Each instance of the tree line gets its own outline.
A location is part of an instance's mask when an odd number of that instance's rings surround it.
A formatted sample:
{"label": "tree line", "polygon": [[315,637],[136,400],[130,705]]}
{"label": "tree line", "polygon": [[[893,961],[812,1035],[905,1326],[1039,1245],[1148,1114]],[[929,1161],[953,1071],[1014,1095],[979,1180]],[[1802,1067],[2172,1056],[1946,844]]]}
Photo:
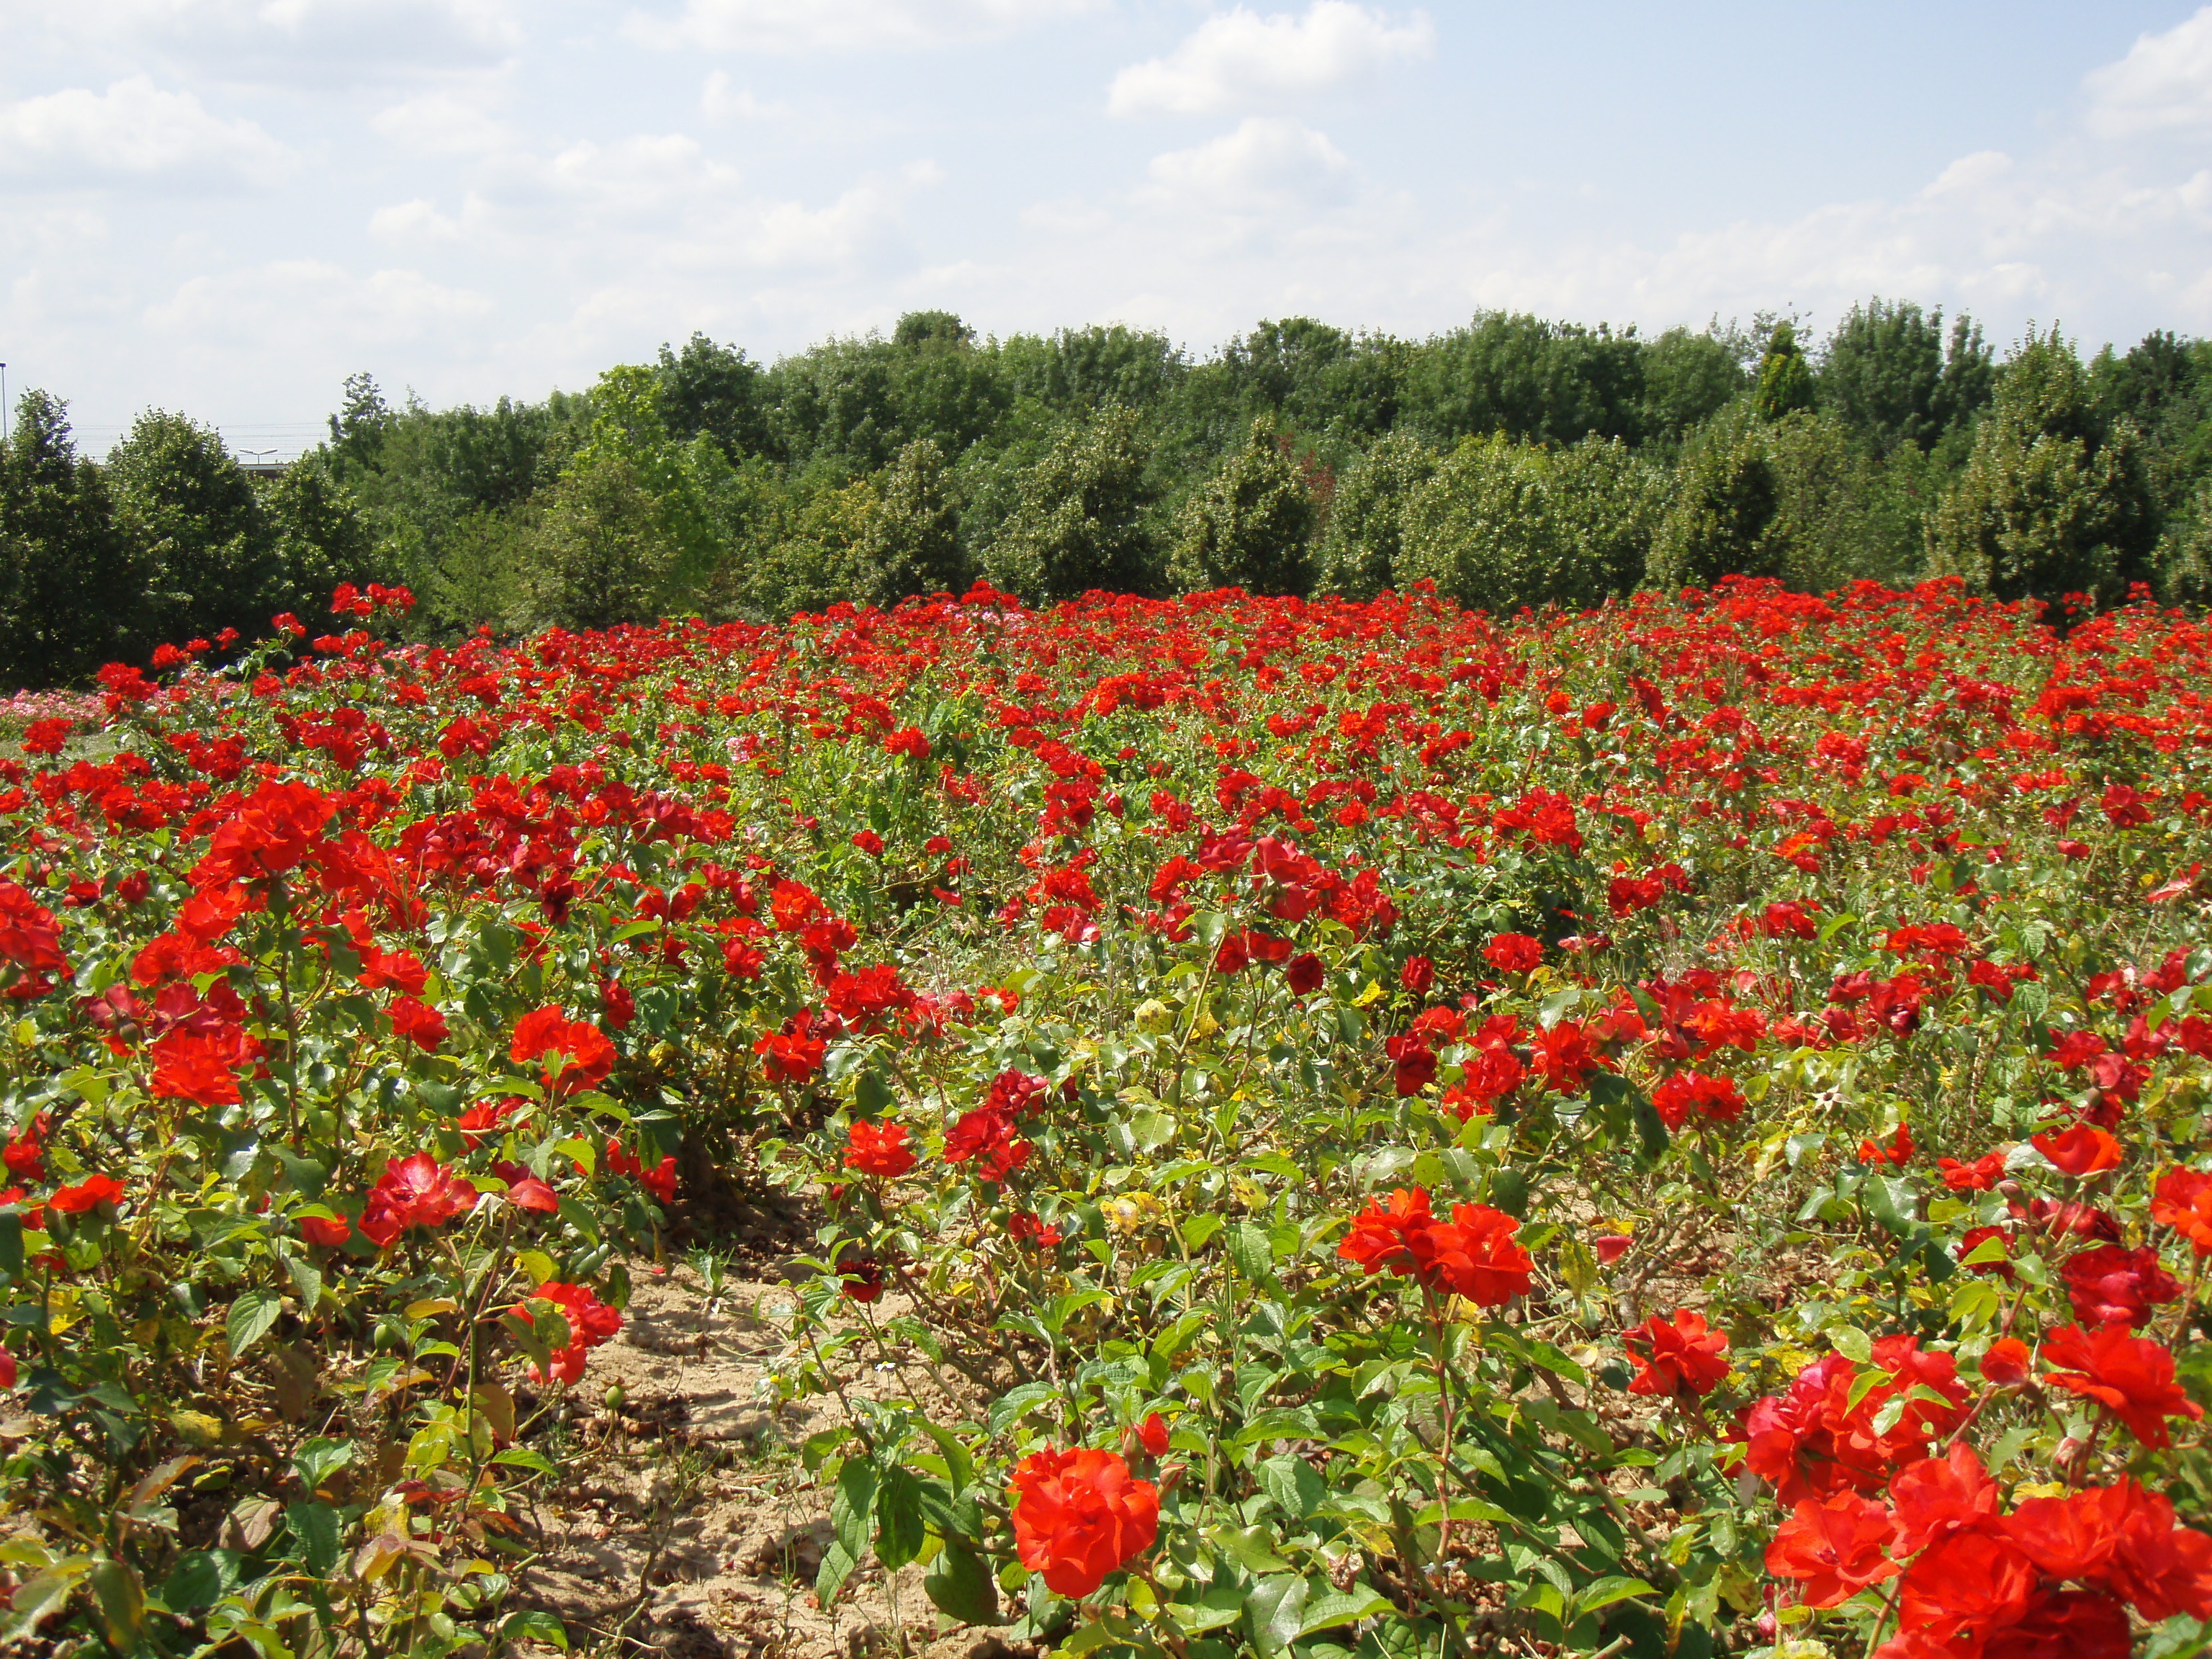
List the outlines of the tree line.
{"label": "tree line", "polygon": [[421,601],[410,625],[433,637],[473,628],[597,627],[675,614],[768,617],[990,583],[1037,602],[1099,589],[1158,592],[1234,585],[1258,592],[1370,594],[1419,582],[1486,609],[1593,605],[1643,585],[1707,584],[1730,572],[1771,575],[1804,590],[1950,574],[2001,598],[2121,599],[2139,582],[2173,604],[2212,598],[2212,344],[2161,331],[2087,359],[2057,329],[2033,331],[2001,358],[1970,318],[1874,298],[1808,347],[1791,318],[1644,335],[1494,312],[1423,342],[1345,331],[1305,318],[1265,323],[1200,361],[1158,334],[1113,325],[986,339],[948,312],[909,313],[890,335],[835,339],[769,364],[698,334],[652,363],[612,368],[589,392],[435,410],[352,376],[324,442],[274,478],[248,477],[210,427],[150,410],[103,462],[78,453],[58,398],[28,392],[0,458],[0,683],[64,684],[164,642],[260,631],[276,611],[310,611],[339,581],[404,583]]}

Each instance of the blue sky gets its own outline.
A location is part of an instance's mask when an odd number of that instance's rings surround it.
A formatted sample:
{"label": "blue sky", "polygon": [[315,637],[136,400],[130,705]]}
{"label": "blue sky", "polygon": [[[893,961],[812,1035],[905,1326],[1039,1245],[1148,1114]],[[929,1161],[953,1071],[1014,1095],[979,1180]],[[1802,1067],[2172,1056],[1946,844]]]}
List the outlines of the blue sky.
{"label": "blue sky", "polygon": [[1419,336],[1493,306],[1652,329],[1794,307],[1818,330],[1873,291],[1971,310],[2000,342],[2053,319],[2090,345],[2163,326],[2212,334],[2212,9],[2171,3],[1372,5],[1321,0],[1276,8],[1169,0],[19,0],[0,17],[0,348],[11,391],[39,384],[68,398],[87,445],[100,450],[144,406],[179,408],[217,422],[240,447],[296,448],[358,368],[436,404],[587,386],[600,368],[702,330],[769,359],[831,333],[887,328],[902,310],[946,306],[988,333],[1110,320],[1161,328],[1201,353],[1262,317],[1298,313]]}

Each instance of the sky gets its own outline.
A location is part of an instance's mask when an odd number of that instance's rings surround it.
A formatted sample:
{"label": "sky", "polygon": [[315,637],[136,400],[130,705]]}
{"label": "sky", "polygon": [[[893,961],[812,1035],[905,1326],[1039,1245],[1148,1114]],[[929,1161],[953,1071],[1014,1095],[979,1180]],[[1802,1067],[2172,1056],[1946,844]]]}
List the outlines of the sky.
{"label": "sky", "polygon": [[1869,294],[1970,311],[2000,344],[2055,322],[2091,349],[2160,327],[2212,335],[2212,8],[2130,0],[1746,3],[1224,5],[1188,0],[0,0],[0,345],[10,398],[34,385],[69,399],[81,442],[100,453],[151,406],[210,421],[242,452],[297,453],[359,369],[435,406],[587,387],[601,370],[701,331],[764,360],[941,307],[989,335],[1111,321],[1158,329],[1202,356],[1261,319],[1297,314],[1419,337],[1497,307],[1644,330],[1793,311],[1818,335]]}

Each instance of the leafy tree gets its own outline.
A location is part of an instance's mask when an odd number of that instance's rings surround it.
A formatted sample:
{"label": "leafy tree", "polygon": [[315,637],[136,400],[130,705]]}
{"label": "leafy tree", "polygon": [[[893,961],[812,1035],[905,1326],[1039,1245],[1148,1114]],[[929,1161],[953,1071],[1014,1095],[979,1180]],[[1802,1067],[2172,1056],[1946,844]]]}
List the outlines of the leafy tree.
{"label": "leafy tree", "polygon": [[522,584],[522,622],[526,626],[595,629],[653,620],[665,613],[674,593],[681,550],[667,530],[663,507],[631,458],[608,447],[581,459],[547,494],[529,539]]}
{"label": "leafy tree", "polygon": [[1405,416],[1440,441],[1502,431],[1512,436],[1568,444],[1590,434],[1635,439],[1644,392],[1641,343],[1632,332],[1616,335],[1609,328],[1548,323],[1530,315],[1486,313],[1469,326],[1430,341],[1416,353],[1405,377]]}
{"label": "leafy tree", "polygon": [[531,614],[526,580],[538,555],[540,508],[532,503],[514,508],[471,511],[457,520],[442,539],[441,555],[417,595],[418,609],[443,630],[466,630],[480,625],[527,627]]}
{"label": "leafy tree", "polygon": [[834,339],[800,355],[779,360],[765,374],[763,384],[772,452],[793,465],[818,461],[832,464],[849,474],[875,471],[887,463],[902,439],[896,395],[896,364],[892,347],[879,339]]}
{"label": "leafy tree", "polygon": [[1814,408],[1816,392],[1812,372],[1796,341],[1794,326],[1786,320],[1776,324],[1759,366],[1752,401],[1756,412],[1767,420],[1778,420],[1792,413]]}
{"label": "leafy tree", "polygon": [[946,457],[957,456],[994,428],[1012,403],[1012,391],[1005,383],[995,353],[978,348],[973,332],[954,314],[944,312],[910,313],[901,319],[892,343],[895,360],[892,400],[899,432],[904,442],[926,439],[937,442]]}
{"label": "leafy tree", "polygon": [[1694,439],[1678,467],[1672,501],[1655,534],[1648,573],[1650,582],[1662,588],[1711,585],[1726,574],[1780,575],[1784,544],[1772,533],[1782,494],[1762,425],[1745,412],[1717,417]]}
{"label": "leafy tree", "polygon": [[1429,579],[1441,592],[1471,605],[1501,613],[1553,604],[1581,608],[1630,591],[1641,577],[1656,514],[1656,475],[1616,440],[1591,439],[1563,450],[1516,441],[1501,434],[1463,440],[1407,501],[1398,574],[1401,583]]}
{"label": "leafy tree", "polygon": [[331,448],[335,452],[340,469],[374,470],[380,460],[385,441],[398,418],[387,404],[373,375],[362,371],[347,376],[343,384],[343,403],[340,411],[328,417]]}
{"label": "leafy tree", "polygon": [[1637,424],[1638,434],[1645,444],[1674,445],[1741,394],[1747,380],[1735,344],[1711,328],[1698,333],[1678,326],[1645,343],[1640,358],[1643,392]]}
{"label": "leafy tree", "polygon": [[2161,514],[2191,514],[2198,483],[2212,472],[2212,343],[2185,340],[2167,331],[2154,331],[2122,356],[2106,346],[2091,365],[2090,377],[2097,413],[2107,429],[2129,422],[2141,435],[2142,464]]}
{"label": "leafy tree", "polygon": [[8,621],[0,632],[0,685],[39,687],[80,678],[125,647],[121,629],[133,584],[99,467],[77,455],[63,402],[35,388],[18,398],[11,436],[0,451],[0,612]]}
{"label": "leafy tree", "polygon": [[1434,450],[1408,432],[1393,432],[1379,439],[1340,479],[1317,554],[1316,590],[1364,600],[1397,585],[1407,509],[1414,494],[1435,474],[1441,460]]}
{"label": "leafy tree", "polygon": [[746,586],[751,613],[784,618],[802,612],[821,612],[838,603],[852,600],[863,584],[860,547],[869,521],[879,505],[875,482],[865,477],[841,487],[818,489],[802,501],[778,538],[764,548]]}
{"label": "leafy tree", "polygon": [[703,433],[714,440],[732,461],[769,446],[769,426],[761,402],[763,368],[738,348],[722,346],[696,331],[679,355],[665,343],[659,349],[657,368],[660,381],[659,404],[671,434],[684,441]]}
{"label": "leafy tree", "polygon": [[1146,586],[1151,546],[1144,520],[1151,501],[1146,479],[1148,456],[1144,422],[1133,410],[1107,409],[1087,421],[1068,425],[1020,481],[1018,500],[984,553],[982,568],[995,586],[1034,601],[1066,599],[1092,588],[1131,591]]}
{"label": "leafy tree", "polygon": [[1267,421],[1254,421],[1244,446],[1224,459],[1178,514],[1170,572],[1186,591],[1233,586],[1258,594],[1286,594],[1305,591],[1308,544],[1316,526],[1317,511],[1304,476]]}
{"label": "leafy tree", "polygon": [[1880,461],[1832,415],[1801,410],[1759,433],[1775,485],[1776,510],[1765,532],[1769,559],[1789,585],[1802,591],[1823,591],[1860,579],[1899,583],[1914,580],[1923,555],[1921,522],[1928,504],[1926,457],[1915,446],[1904,445]]}
{"label": "leafy tree", "polygon": [[1962,430],[1990,400],[1995,380],[1993,357],[1977,325],[1963,314],[1951,323],[1947,352],[1942,308],[1926,313],[1911,302],[1887,302],[1878,296],[1848,311],[1826,343],[1817,377],[1820,402],[1879,457],[1905,443],[1930,452],[1950,434]]}
{"label": "leafy tree", "polygon": [[1027,398],[1054,411],[1089,411],[1113,405],[1147,410],[1164,401],[1188,374],[1188,362],[1164,334],[1135,331],[1116,325],[1060,331],[1051,336],[1013,336],[1003,342],[999,356],[1009,394],[1016,402]]}
{"label": "leafy tree", "polygon": [[2032,597],[2048,600],[2081,592],[2111,602],[2148,573],[2148,556],[2156,532],[2152,501],[2137,453],[2138,435],[2130,422],[2106,433],[2092,399],[2089,378],[2073,348],[2054,327],[2047,337],[2031,333],[2005,368],[1964,472],[1931,514],[1926,533],[1929,573],[1959,575],[1972,588],[2008,601]]}
{"label": "leafy tree", "polygon": [[903,447],[883,481],[880,496],[867,519],[856,546],[861,584],[853,599],[887,608],[905,596],[958,591],[963,586],[957,512],[950,497],[944,454],[935,440],[923,438]]}
{"label": "leafy tree", "polygon": [[111,458],[109,473],[118,526],[145,582],[135,632],[143,649],[159,642],[212,636],[227,626],[258,632],[289,597],[264,513],[252,482],[227,448],[219,433],[180,415],[155,410],[141,415]]}
{"label": "leafy tree", "polygon": [[362,582],[380,573],[375,568],[376,539],[351,493],[334,477],[321,458],[309,454],[288,467],[276,478],[260,485],[263,511],[270,533],[280,608],[296,610],[325,602],[341,581]]}

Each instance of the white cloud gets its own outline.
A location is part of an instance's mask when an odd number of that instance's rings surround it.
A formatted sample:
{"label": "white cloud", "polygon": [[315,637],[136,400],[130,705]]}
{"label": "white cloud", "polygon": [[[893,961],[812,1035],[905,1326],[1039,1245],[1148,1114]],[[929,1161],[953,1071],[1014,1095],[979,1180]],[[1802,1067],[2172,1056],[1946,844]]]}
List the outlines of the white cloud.
{"label": "white cloud", "polygon": [[296,87],[302,84],[354,86],[392,76],[489,68],[512,55],[524,42],[517,0],[69,0],[35,7],[38,27],[51,42],[111,60],[121,53],[137,62],[151,57],[220,82]]}
{"label": "white cloud", "polygon": [[376,134],[417,155],[452,156],[492,154],[509,147],[514,141],[509,129],[479,104],[447,91],[425,93],[380,111],[368,123]]}
{"label": "white cloud", "polygon": [[253,345],[310,350],[314,362],[331,361],[334,349],[411,343],[433,338],[458,325],[477,325],[495,309],[487,296],[439,284],[410,270],[381,270],[360,277],[330,262],[301,259],[276,261],[187,279],[167,300],[147,307],[143,319],[150,333],[189,341],[194,350],[218,353]]}
{"label": "white cloud", "polygon": [[623,27],[631,37],[655,46],[787,52],[927,48],[1001,36],[1097,9],[1103,0],[686,0],[678,17],[633,11]]}
{"label": "white cloud", "polygon": [[1224,211],[1250,212],[1344,198],[1352,185],[1350,161],[1325,135],[1284,117],[1249,117],[1232,131],[1197,147],[1156,156],[1148,172],[1158,196]]}
{"label": "white cloud", "polygon": [[2212,6],[2162,33],[2141,35],[2125,58],[2094,72],[2084,82],[2089,100],[2087,119],[2091,130],[2102,137],[2118,137],[2169,131],[2201,131],[2212,128]]}
{"label": "white cloud", "polygon": [[703,83],[700,102],[702,113],[711,121],[720,123],[774,119],[787,114],[789,106],[779,102],[761,102],[749,88],[736,88],[727,72],[718,69],[709,73]]}
{"label": "white cloud", "polygon": [[1209,112],[1325,90],[1433,52],[1436,33],[1425,14],[1417,11],[1399,23],[1384,13],[1340,0],[1316,0],[1302,18],[1281,13],[1263,17],[1243,7],[1209,18],[1169,55],[1121,70],[1109,87],[1107,108],[1115,115]]}
{"label": "white cloud", "polygon": [[28,180],[33,188],[48,190],[158,178],[173,190],[245,182],[264,185],[279,180],[295,170],[298,158],[252,121],[215,117],[189,92],[164,92],[143,74],[112,83],[102,94],[76,88],[0,106],[0,172]]}
{"label": "white cloud", "polygon": [[[378,240],[396,245],[419,245],[459,242],[464,237],[463,222],[440,212],[434,203],[422,198],[380,208],[371,216],[368,226],[370,234]],[[462,218],[480,217],[482,203],[472,195]]]}

